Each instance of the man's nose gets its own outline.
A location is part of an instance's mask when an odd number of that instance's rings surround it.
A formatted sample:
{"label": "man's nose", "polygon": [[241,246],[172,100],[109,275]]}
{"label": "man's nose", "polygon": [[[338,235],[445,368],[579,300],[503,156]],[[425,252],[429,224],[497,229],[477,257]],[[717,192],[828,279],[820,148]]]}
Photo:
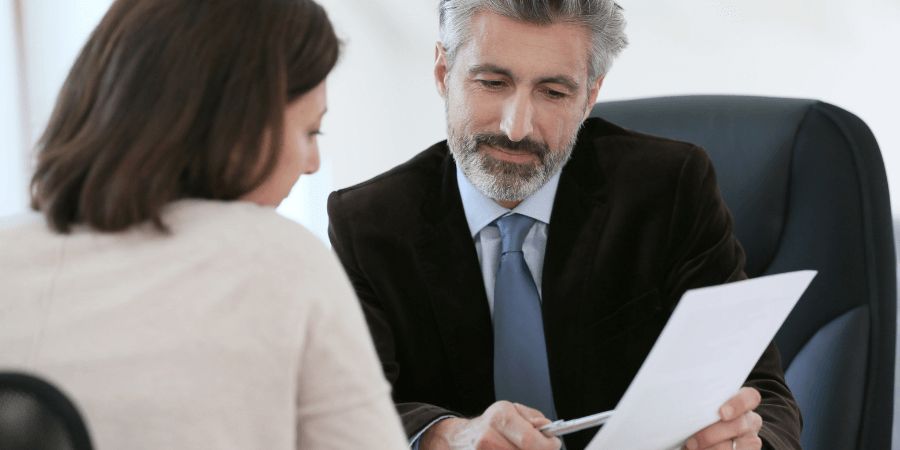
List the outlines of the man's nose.
{"label": "man's nose", "polygon": [[532,123],[533,119],[533,107],[530,95],[524,93],[520,94],[517,94],[508,101],[504,108],[503,117],[501,124],[501,131],[511,140],[515,142],[521,141],[532,133],[533,129]]}

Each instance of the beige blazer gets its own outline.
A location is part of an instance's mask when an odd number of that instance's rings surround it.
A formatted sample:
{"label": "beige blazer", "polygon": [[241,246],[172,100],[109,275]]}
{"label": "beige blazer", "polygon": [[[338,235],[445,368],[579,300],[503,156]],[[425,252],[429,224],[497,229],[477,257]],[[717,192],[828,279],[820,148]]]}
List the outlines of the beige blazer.
{"label": "beige blazer", "polygon": [[51,233],[39,216],[5,221],[0,231],[0,370],[22,370],[43,376],[69,394],[81,410],[98,449],[400,449],[407,446],[356,298],[332,252],[302,227],[277,215],[272,209],[239,202],[180,201],[170,206],[162,217],[173,233],[165,236],[146,227],[119,234],[100,234],[79,228],[68,236]]}

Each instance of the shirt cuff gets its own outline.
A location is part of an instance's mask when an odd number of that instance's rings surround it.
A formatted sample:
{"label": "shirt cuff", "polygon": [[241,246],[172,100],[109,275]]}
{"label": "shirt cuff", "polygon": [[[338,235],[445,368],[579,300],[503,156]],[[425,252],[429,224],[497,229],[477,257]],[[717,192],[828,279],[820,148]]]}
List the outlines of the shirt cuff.
{"label": "shirt cuff", "polygon": [[415,434],[410,440],[410,444],[409,448],[412,450],[419,450],[419,441],[421,437],[427,430],[438,422],[445,419],[457,417],[452,415],[444,415],[438,417],[424,427]]}

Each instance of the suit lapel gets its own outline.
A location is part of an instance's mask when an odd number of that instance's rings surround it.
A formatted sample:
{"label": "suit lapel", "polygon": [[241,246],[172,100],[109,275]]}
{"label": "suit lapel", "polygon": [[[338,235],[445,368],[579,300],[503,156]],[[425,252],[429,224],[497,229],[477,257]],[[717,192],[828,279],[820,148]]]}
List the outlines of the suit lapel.
{"label": "suit lapel", "polygon": [[560,417],[569,417],[582,409],[583,361],[584,357],[579,342],[585,302],[597,300],[588,298],[588,282],[592,273],[601,234],[608,212],[604,180],[598,167],[597,148],[593,139],[585,138],[594,134],[589,120],[584,128],[571,158],[563,170],[550,221],[542,278],[543,317],[555,400]]}
{"label": "suit lapel", "polygon": [[459,411],[468,414],[480,414],[494,399],[493,380],[493,340],[491,319],[483,281],[473,240],[470,235],[457,185],[455,165],[448,151],[441,175],[441,183],[423,209],[426,225],[416,247],[422,274],[426,283],[436,323],[441,336],[457,390],[464,400],[461,404],[470,405],[473,411]]}

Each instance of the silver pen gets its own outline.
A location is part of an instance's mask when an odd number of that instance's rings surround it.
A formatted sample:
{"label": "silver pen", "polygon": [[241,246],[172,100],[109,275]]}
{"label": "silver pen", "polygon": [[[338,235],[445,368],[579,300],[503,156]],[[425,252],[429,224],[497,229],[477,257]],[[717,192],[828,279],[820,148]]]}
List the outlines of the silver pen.
{"label": "silver pen", "polygon": [[604,412],[571,420],[558,420],[543,426],[537,430],[548,436],[561,436],[586,429],[603,425],[612,417],[614,410]]}

